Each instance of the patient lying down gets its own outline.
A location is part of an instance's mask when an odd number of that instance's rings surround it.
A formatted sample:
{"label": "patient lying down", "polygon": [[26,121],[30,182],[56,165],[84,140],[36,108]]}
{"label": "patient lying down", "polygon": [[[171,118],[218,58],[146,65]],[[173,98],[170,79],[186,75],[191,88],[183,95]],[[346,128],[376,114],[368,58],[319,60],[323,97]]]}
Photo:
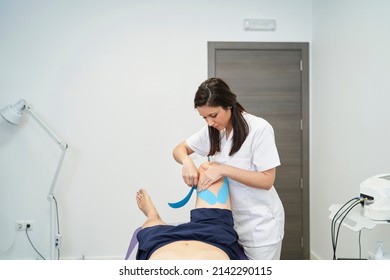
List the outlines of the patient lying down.
{"label": "patient lying down", "polygon": [[138,207],[146,215],[146,220],[142,226],[142,230],[136,235],[139,243],[136,259],[140,260],[144,260],[148,259],[153,260],[195,260],[217,260],[240,259],[246,259],[241,247],[237,242],[238,236],[234,228],[233,220],[230,203],[230,198],[228,190],[228,180],[223,178],[213,184],[213,185],[201,195],[197,194],[195,208],[191,210],[191,218],[190,222],[181,224],[176,226],[168,225],[162,220],[150,197],[146,191],[142,189],[137,192],[136,198]]}

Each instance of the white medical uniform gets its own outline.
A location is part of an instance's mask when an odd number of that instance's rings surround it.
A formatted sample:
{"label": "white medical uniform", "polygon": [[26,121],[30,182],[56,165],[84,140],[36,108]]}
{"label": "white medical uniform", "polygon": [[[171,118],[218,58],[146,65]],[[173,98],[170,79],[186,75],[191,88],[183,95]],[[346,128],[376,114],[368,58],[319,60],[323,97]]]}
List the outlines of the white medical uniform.
{"label": "white medical uniform", "polygon": [[[235,228],[239,236],[239,243],[244,247],[246,255],[251,259],[278,259],[280,256],[280,250],[284,232],[284,211],[282,203],[274,187],[269,190],[260,189],[247,186],[229,178],[229,189],[231,198],[232,210],[235,224]],[[238,152],[231,156],[229,156],[232,144],[233,131],[226,140],[225,132],[221,132],[221,151],[212,157],[211,161],[215,161],[219,163],[236,167],[242,169],[253,171],[263,171],[271,169],[280,165],[280,161],[275,142],[273,127],[266,120],[244,112],[244,117],[249,126],[249,134]],[[201,130],[190,137],[186,141],[187,145],[196,153],[202,156],[207,156],[210,146],[208,128],[206,125]]]}

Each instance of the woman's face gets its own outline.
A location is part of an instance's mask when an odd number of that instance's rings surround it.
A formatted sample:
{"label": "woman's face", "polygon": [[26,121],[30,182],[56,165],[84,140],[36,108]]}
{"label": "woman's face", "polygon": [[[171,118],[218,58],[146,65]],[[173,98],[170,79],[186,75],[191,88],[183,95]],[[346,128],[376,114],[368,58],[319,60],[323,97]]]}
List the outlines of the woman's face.
{"label": "woman's face", "polygon": [[230,130],[231,128],[231,109],[224,109],[224,108],[220,106],[216,107],[206,106],[200,106],[202,107],[197,107],[197,109],[199,113],[205,120],[209,126],[211,126],[220,131],[226,129]]}

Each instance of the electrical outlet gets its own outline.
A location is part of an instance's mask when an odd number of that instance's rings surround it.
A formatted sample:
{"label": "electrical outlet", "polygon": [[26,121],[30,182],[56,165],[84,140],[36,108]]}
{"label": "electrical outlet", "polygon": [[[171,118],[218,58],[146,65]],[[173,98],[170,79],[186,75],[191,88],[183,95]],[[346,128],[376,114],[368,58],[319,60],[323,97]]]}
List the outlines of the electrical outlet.
{"label": "electrical outlet", "polygon": [[15,228],[17,231],[21,231],[24,230],[25,226],[24,228],[24,222],[20,221],[16,221],[15,224]]}
{"label": "electrical outlet", "polygon": [[55,247],[56,249],[60,249],[61,248],[62,240],[62,235],[60,234],[56,234],[55,241]]}
{"label": "electrical outlet", "polygon": [[34,227],[34,222],[32,221],[16,221],[15,224],[15,229],[18,231],[26,231],[26,228],[28,231],[32,231]]}
{"label": "electrical outlet", "polygon": [[34,222],[32,221],[26,221],[25,223],[25,227],[26,227],[28,231],[32,231],[34,228]]}

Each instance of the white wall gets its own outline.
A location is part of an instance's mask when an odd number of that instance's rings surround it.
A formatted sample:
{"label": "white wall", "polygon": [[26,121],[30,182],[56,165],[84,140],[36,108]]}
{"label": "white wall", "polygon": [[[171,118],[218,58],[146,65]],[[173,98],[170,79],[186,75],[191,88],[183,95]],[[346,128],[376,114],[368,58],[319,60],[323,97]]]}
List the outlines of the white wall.
{"label": "white wall", "polygon": [[[181,167],[172,160],[171,152],[174,146],[204,124],[192,107],[193,95],[198,85],[207,78],[207,41],[264,41],[309,42],[311,38],[311,1],[232,0],[164,1],[75,1],[11,1],[1,0],[0,5],[0,108],[24,98],[50,127],[70,145],[59,179],[56,192],[60,208],[61,232],[64,238],[60,258],[75,259],[84,255],[87,259],[122,259],[126,252],[131,232],[145,220],[135,204],[135,191],[142,187],[149,191],[162,216],[171,222],[187,220],[189,206],[179,210],[170,209],[166,203],[180,198],[188,191],[181,179]],[[31,118],[27,118],[20,127],[12,127],[0,119],[0,259],[28,259],[36,257],[23,232],[15,232],[14,224],[15,220],[33,220],[35,224],[31,237],[43,255],[49,256],[48,222],[49,210],[46,196],[59,155],[59,149]],[[277,20],[277,30],[273,32],[245,32],[242,27],[244,18],[269,18]],[[319,180],[313,179],[314,188]]]}
{"label": "white wall", "polygon": [[[390,132],[389,128],[390,120],[389,110],[390,98],[389,70],[390,62],[390,35],[389,31],[390,21],[388,14],[390,10],[390,2],[383,0],[368,1],[340,0],[323,1],[313,0],[311,58],[311,182],[311,250],[314,256],[323,259],[332,259],[329,213],[328,208],[330,204],[343,204],[351,198],[359,195],[359,185],[364,179],[377,174],[390,172]],[[376,241],[382,240],[385,244],[385,250],[390,253],[390,226],[378,226],[371,231],[363,229],[361,238],[362,250],[362,257],[367,257],[367,251],[375,251]],[[342,228],[340,235],[338,257],[359,257],[358,234]]]}

